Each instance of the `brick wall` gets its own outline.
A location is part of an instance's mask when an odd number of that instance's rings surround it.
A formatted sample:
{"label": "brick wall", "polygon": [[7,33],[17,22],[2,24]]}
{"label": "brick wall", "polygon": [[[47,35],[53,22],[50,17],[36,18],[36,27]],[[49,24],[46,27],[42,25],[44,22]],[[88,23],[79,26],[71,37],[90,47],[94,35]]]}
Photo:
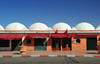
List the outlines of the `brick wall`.
{"label": "brick wall", "polygon": [[[93,38],[98,36],[94,35],[96,36],[92,35],[94,36],[90,36],[82,35],[84,36],[80,36],[72,37],[71,42],[72,40],[72,51],[86,51],[87,49],[87,38]],[[80,43],[75,42],[74,44],[73,41],[73,40],[77,41],[75,40],[79,38],[80,39]],[[100,40],[98,41],[99,43],[100,41]],[[98,37],[100,37],[99,35]]]}
{"label": "brick wall", "polygon": [[24,45],[27,46],[27,51],[31,51],[34,50],[34,38],[28,38],[31,39],[31,43],[29,45],[27,42],[28,37],[27,39],[26,37]]}

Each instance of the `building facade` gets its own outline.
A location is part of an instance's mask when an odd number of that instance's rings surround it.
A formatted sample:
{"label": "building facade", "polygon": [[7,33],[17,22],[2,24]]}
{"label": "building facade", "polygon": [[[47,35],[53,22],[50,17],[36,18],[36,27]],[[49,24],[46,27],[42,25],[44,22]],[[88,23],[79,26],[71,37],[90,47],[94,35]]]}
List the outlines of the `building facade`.
{"label": "building facade", "polygon": [[98,29],[97,31],[91,24],[87,23],[80,23],[71,29],[71,28],[68,24],[64,23],[59,23],[55,24],[52,28],[48,28],[45,24],[41,23],[37,23],[33,24],[28,28],[30,29],[28,29],[23,25],[19,23],[11,23],[13,24],[9,24],[5,29],[0,29],[0,50],[3,51],[19,51],[18,46],[22,45],[23,42],[26,47],[27,47],[27,51],[83,51],[92,50],[96,50],[96,46],[99,45],[100,45],[100,31],[99,26],[97,27]]}

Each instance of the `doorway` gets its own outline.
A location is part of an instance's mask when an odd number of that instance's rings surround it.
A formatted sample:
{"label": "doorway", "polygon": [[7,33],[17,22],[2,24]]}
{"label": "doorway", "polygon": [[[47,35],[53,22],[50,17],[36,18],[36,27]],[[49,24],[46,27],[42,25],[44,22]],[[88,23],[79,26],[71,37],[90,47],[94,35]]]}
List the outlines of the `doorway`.
{"label": "doorway", "polygon": [[52,41],[52,50],[61,50],[61,38],[53,38]]}
{"label": "doorway", "polygon": [[63,38],[62,41],[62,46],[63,50],[71,50],[71,38]]}
{"label": "doorway", "polygon": [[87,38],[87,50],[98,50],[96,49],[97,43],[97,38]]}
{"label": "doorway", "polygon": [[12,44],[11,51],[19,51],[19,50],[18,46],[22,45],[22,40],[12,40]]}
{"label": "doorway", "polygon": [[46,51],[47,49],[47,42],[46,38],[38,38],[34,39],[34,50],[37,51]]}

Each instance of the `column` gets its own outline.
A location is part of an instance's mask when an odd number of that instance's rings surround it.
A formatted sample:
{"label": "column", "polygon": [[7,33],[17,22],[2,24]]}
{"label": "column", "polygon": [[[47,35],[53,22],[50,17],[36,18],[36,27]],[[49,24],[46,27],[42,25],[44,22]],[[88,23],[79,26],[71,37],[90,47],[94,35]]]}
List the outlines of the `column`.
{"label": "column", "polygon": [[62,50],[62,37],[61,39],[61,52]]}
{"label": "column", "polygon": [[50,42],[51,38],[46,38],[47,40],[47,51],[51,51],[51,40]]}
{"label": "column", "polygon": [[98,35],[97,38],[97,45],[100,45],[100,35]]}

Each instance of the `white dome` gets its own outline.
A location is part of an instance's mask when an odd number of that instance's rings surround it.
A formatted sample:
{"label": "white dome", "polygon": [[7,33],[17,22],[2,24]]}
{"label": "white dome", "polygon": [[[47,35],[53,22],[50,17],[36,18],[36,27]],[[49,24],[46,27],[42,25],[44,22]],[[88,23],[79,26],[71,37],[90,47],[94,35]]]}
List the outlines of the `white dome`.
{"label": "white dome", "polygon": [[95,30],[95,29],[91,24],[86,22],[84,22],[77,24],[76,27],[77,30]]}
{"label": "white dome", "polygon": [[100,30],[100,24],[96,29],[96,30]]}
{"label": "white dome", "polygon": [[23,24],[15,22],[16,23],[12,23],[8,25],[5,29],[6,30],[27,30],[27,29]]}
{"label": "white dome", "polygon": [[64,30],[68,29],[66,30],[71,30],[71,27],[67,24],[62,22],[60,23],[55,24],[52,28],[54,30],[58,30],[56,29],[60,30]]}
{"label": "white dome", "polygon": [[4,30],[4,29],[0,24],[0,30]]}
{"label": "white dome", "polygon": [[77,30],[76,27],[72,27],[71,31],[72,30]]}
{"label": "white dome", "polygon": [[49,28],[45,25],[46,24],[41,23],[36,23],[32,24],[29,28],[29,30],[45,30]]}

